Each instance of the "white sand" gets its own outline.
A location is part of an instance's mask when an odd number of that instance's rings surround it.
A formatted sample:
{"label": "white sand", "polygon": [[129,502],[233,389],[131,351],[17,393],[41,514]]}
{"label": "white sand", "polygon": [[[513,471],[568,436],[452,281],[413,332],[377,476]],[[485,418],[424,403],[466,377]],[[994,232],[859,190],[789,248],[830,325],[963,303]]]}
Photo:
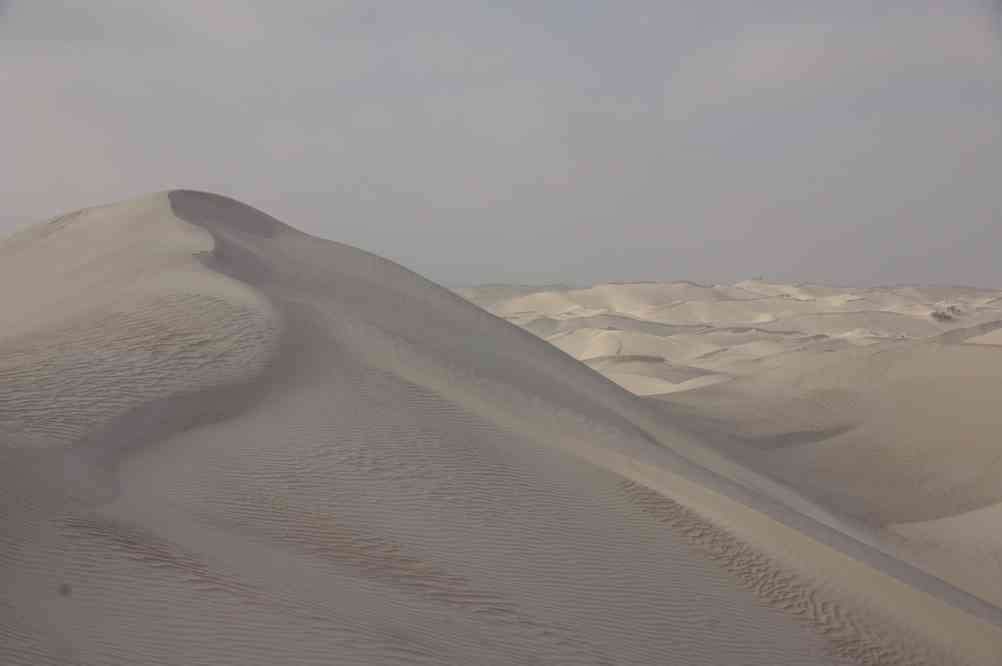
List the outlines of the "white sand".
{"label": "white sand", "polygon": [[[714,436],[694,434],[699,410],[641,400],[562,352],[399,266],[347,246],[312,238],[232,200],[194,192],[172,192],[81,213],[29,229],[0,244],[0,300],[6,323],[0,341],[0,664],[620,664],[1002,664],[1002,618],[997,608],[887,556],[881,538],[720,453]],[[545,305],[547,318],[603,314],[620,304],[646,312],[697,294],[729,303],[763,297],[746,288],[671,284],[665,297],[649,284],[620,297],[617,284],[572,297],[556,292],[511,292],[511,300]],[[665,367],[664,354],[627,374],[675,385],[722,374],[681,364]],[[741,334],[733,348],[752,346],[741,358],[781,368],[781,359],[818,351],[789,351]],[[645,327],[622,339],[661,351],[669,330]],[[692,396],[758,378],[745,378],[672,395]],[[583,349],[609,351],[590,338]]]}

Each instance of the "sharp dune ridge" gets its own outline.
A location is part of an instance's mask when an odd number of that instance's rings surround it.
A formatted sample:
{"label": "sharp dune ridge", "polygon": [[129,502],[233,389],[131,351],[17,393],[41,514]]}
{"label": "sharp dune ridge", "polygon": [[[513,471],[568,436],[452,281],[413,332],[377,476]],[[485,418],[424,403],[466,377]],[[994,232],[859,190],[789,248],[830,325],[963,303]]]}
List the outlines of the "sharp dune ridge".
{"label": "sharp dune ridge", "polygon": [[[936,511],[907,514],[904,495],[881,506],[902,542],[889,541],[890,527],[865,521],[865,508],[847,508],[736,451],[733,434],[783,435],[742,417],[749,402],[717,398],[714,428],[696,397],[783,381],[786,357],[867,354],[897,334],[879,330],[840,337],[808,332],[790,348],[772,328],[841,302],[842,291],[806,285],[604,285],[593,290],[492,287],[485,297],[509,323],[458,295],[371,253],[312,237],[232,199],[195,191],[172,191],[83,211],[24,229],[0,243],[0,457],[0,662],[14,664],[456,664],[1002,664],[1002,611],[963,579],[944,575],[942,538],[949,533],[990,549],[967,522],[942,527]],[[962,326],[983,337],[993,294],[935,293],[959,301],[964,324],[920,318],[924,295],[905,290],[895,306],[878,306],[941,334]],[[638,397],[573,357],[588,353],[595,368],[644,378],[647,387],[712,378],[717,383],[652,399]],[[990,510],[996,498],[986,481],[977,496],[942,487],[939,493],[966,511]],[[548,334],[575,340],[564,352],[521,327],[528,311],[558,322]],[[576,317],[614,317],[618,330],[561,327]],[[821,454],[800,458],[800,470],[834,470],[829,490],[842,478]],[[908,386],[923,378],[892,354],[887,366]],[[798,397],[748,388],[782,412]],[[676,295],[693,303],[678,321],[662,317]],[[761,309],[795,295],[782,317]],[[852,314],[872,326],[869,301]],[[962,348],[994,352],[990,344],[964,344]],[[918,535],[932,545],[917,556]],[[747,370],[771,362],[772,374]]]}

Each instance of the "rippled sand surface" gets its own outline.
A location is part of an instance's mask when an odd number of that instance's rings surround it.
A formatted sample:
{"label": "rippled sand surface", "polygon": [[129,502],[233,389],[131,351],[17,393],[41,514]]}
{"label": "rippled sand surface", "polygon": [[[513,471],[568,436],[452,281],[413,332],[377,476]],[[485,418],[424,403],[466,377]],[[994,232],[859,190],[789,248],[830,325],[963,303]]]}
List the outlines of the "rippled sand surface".
{"label": "rippled sand surface", "polygon": [[208,194],[179,191],[86,211],[27,229],[0,244],[0,302],[11,323],[0,336],[0,664],[999,664],[1002,629],[993,608],[885,556],[805,499],[710,448],[651,406],[560,351],[399,266],[347,246],[312,238],[238,202]]}
{"label": "rippled sand surface", "polygon": [[999,446],[1002,435],[1002,291],[978,288],[897,286],[857,288],[747,281],[731,285],[707,286],[684,282],[604,284],[582,289],[487,286],[459,290],[464,296],[550,342],[630,391],[658,404],[674,425],[847,520],[883,550],[997,607],[1002,607],[1002,463]]}

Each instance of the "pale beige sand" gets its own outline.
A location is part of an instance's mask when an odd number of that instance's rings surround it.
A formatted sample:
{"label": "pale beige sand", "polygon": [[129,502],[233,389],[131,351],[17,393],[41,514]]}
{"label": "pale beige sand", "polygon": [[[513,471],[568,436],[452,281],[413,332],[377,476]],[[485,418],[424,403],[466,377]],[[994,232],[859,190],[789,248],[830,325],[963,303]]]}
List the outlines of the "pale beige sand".
{"label": "pale beige sand", "polygon": [[[559,325],[533,331],[638,396],[656,395],[673,423],[730,457],[790,487],[830,511],[834,521],[879,550],[902,558],[996,606],[1002,606],[1002,448],[1002,336],[1002,292],[960,287],[896,287],[857,289],[745,281],[732,286],[724,298],[721,289],[672,302],[676,283],[665,283],[660,298],[648,284],[645,302],[613,297],[607,285],[604,316],[614,330],[598,331],[577,323],[594,322],[597,315],[525,313],[511,320],[532,330],[535,317],[560,316]],[[705,385],[659,375],[668,361],[714,373]],[[548,303],[546,291],[534,294],[535,302]],[[491,308],[504,316],[504,302]],[[674,324],[662,331],[642,328]]]}
{"label": "pale beige sand", "polygon": [[[579,360],[611,355],[646,355],[711,371],[722,376],[753,375],[763,371],[765,358],[799,352],[826,353],[849,347],[937,338],[945,342],[967,341],[973,344],[1000,344],[997,329],[1002,323],[1002,291],[956,287],[889,287],[860,289],[749,280],[732,285],[704,286],[686,282],[603,284],[584,289],[514,288],[490,287],[459,290],[463,296],[550,342]],[[606,376],[639,395],[682,391],[702,387],[703,383],[679,384],[650,381],[653,375],[634,364],[630,369],[602,370]]]}
{"label": "pale beige sand", "polygon": [[1002,349],[976,344],[916,341],[819,355],[807,353],[777,358],[770,369],[720,386],[664,397],[677,418],[687,420],[693,430],[713,434],[705,439],[757,468],[788,483],[816,501],[891,534],[891,544],[902,557],[988,601],[1002,607],[1001,543],[995,535],[1002,534],[1002,456],[999,448],[1002,420],[998,397],[1002,394]]}
{"label": "pale beige sand", "polygon": [[731,380],[729,375],[716,373],[702,368],[672,363],[665,357],[645,355],[631,355],[615,354],[606,356],[598,356],[582,359],[587,365],[636,395],[654,395],[687,390]]}
{"label": "pale beige sand", "polygon": [[0,245],[3,311],[17,321],[0,334],[0,664],[551,664],[1002,664],[1002,617],[997,609],[885,555],[872,534],[722,455],[663,410],[630,394],[564,353],[399,266],[349,247],[307,236],[235,201],[183,190],[89,211],[27,230]]}
{"label": "pale beige sand", "polygon": [[581,328],[576,330],[547,337],[547,340],[560,349],[581,360],[615,355],[632,356],[640,355],[661,357],[676,363],[686,363],[711,352],[719,351],[720,347],[703,341],[697,336],[671,336],[665,337],[632,331]]}
{"label": "pale beige sand", "polygon": [[978,336],[970,338],[966,341],[975,344],[994,345],[998,345],[1002,346],[1002,329],[998,329],[991,332]]}
{"label": "pale beige sand", "polygon": [[688,301],[710,301],[759,298],[754,294],[724,286],[703,286],[688,282],[638,283],[602,284],[584,289],[563,289],[557,290],[535,289],[530,293],[520,293],[509,299],[499,300],[494,298],[481,300],[479,288],[460,290],[463,296],[482,304],[493,306],[501,314],[509,315],[525,312],[546,315],[559,315],[571,312],[646,312]]}
{"label": "pale beige sand", "polygon": [[660,395],[689,390],[728,381],[729,377],[718,375],[710,374],[680,381],[673,382],[639,373],[607,371],[602,374],[629,391],[637,395]]}
{"label": "pale beige sand", "polygon": [[887,529],[903,538],[899,546],[908,557],[933,573],[998,605],[1002,605],[1002,502],[994,502],[981,508],[929,521],[889,524]]}

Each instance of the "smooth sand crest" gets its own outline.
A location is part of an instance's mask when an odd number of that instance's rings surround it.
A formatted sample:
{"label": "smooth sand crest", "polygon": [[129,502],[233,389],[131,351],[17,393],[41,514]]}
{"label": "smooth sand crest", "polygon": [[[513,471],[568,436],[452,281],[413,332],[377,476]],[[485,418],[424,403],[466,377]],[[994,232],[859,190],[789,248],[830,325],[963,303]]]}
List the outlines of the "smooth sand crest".
{"label": "smooth sand crest", "polygon": [[[0,245],[3,309],[16,322],[0,333],[0,430],[3,507],[0,517],[0,661],[13,664],[258,663],[873,664],[991,664],[1000,662],[1001,624],[995,609],[889,558],[838,526],[838,519],[720,452],[661,409],[629,393],[566,354],[405,269],[357,249],[307,236],[243,204],[211,194],[177,191],[80,213],[28,229]],[[675,290],[720,293],[721,300],[760,297],[748,290],[677,283]],[[626,299],[632,308],[661,308],[656,289],[644,287]],[[578,308],[583,313],[617,297],[612,285]]]}

